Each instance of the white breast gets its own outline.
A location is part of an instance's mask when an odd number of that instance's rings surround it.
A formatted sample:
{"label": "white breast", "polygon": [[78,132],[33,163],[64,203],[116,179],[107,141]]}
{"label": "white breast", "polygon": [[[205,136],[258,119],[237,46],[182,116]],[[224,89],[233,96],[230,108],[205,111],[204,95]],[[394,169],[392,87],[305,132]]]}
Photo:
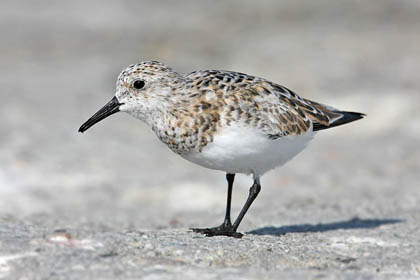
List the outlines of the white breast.
{"label": "white breast", "polygon": [[224,128],[214,136],[214,141],[210,143],[200,152],[193,152],[182,156],[186,159],[199,165],[212,169],[220,170],[231,173],[243,173],[248,174],[261,175],[274,168],[282,165],[303,150],[308,142],[312,139],[313,133],[311,130],[305,134],[297,136],[286,136],[275,140],[271,140],[266,137],[256,128],[235,125]]}

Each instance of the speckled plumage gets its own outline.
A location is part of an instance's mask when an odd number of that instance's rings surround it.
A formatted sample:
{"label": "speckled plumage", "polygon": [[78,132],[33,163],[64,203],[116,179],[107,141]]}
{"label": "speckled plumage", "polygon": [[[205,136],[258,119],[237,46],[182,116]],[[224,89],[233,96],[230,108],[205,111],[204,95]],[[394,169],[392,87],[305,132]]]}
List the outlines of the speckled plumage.
{"label": "speckled plumage", "polygon": [[[362,118],[363,114],[343,111],[302,98],[285,87],[267,80],[237,72],[214,70],[196,71],[184,76],[179,74],[164,64],[156,61],[149,61],[131,65],[120,74],[117,81],[117,91],[114,98],[80,127],[79,131],[83,132],[100,120],[119,111],[124,111],[146,122],[162,142],[166,144],[170,149],[184,158],[201,166],[226,172],[228,184],[228,199],[224,223],[219,227],[193,230],[210,236],[221,235],[241,237],[236,231],[243,217],[260,191],[260,176],[272,169],[283,164],[303,150],[316,131],[350,122]],[[254,183],[250,189],[249,196],[234,224],[230,221],[230,201],[235,173],[253,174]]]}
{"label": "speckled plumage", "polygon": [[[282,86],[264,79],[237,72],[214,70],[196,71],[184,76],[180,75],[169,67],[157,61],[151,61],[131,65],[119,75],[117,85],[117,99],[138,99],[138,103],[141,107],[133,110],[130,105],[127,111],[150,125],[161,141],[177,154],[184,154],[202,151],[208,144],[212,142],[220,129],[231,125],[235,123],[256,128],[269,139],[274,140],[290,135],[302,135],[313,129],[313,123],[328,127],[343,116],[343,113],[333,108],[300,97],[292,91]],[[143,79],[146,83],[145,87],[139,91],[132,88],[132,82],[137,79]],[[124,105],[120,108],[124,112]]]}

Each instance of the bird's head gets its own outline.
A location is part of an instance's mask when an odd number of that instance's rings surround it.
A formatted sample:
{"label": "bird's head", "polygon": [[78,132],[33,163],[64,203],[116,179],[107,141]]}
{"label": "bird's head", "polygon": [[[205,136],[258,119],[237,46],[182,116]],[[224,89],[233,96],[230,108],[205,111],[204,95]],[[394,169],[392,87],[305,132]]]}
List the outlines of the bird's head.
{"label": "bird's head", "polygon": [[120,111],[125,112],[148,123],[152,120],[153,116],[156,112],[165,110],[166,106],[174,102],[177,97],[174,93],[182,84],[183,79],[180,75],[164,64],[156,61],[147,61],[131,65],[121,72],[117,79],[115,96],[103,107],[88,120],[79,128],[79,132],[83,132],[98,122],[115,113]]}

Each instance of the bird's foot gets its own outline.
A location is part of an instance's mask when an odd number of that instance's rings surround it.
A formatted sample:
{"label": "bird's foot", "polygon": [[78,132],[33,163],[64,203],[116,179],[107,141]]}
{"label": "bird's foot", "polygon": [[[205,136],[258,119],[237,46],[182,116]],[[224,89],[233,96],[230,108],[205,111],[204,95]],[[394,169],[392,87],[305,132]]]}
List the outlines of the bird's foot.
{"label": "bird's foot", "polygon": [[220,236],[227,236],[237,238],[242,238],[243,234],[235,231],[231,225],[227,225],[223,224],[219,226],[211,228],[192,228],[190,229],[194,232],[199,233],[206,235],[207,237]]}

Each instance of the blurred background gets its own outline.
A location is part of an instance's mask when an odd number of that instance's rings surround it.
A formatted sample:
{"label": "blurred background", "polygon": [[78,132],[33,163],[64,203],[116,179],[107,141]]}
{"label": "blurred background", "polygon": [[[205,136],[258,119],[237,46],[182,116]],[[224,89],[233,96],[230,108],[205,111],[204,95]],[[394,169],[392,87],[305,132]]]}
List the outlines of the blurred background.
{"label": "blurred background", "polygon": [[[397,218],[408,220],[418,213],[420,201],[419,181],[420,101],[420,2],[416,0],[346,1],[321,0],[251,1],[15,1],[3,0],[0,11],[0,86],[0,221],[20,221],[53,228],[97,225],[108,229],[131,228],[150,229],[216,225],[222,221],[225,206],[226,186],[224,173],[195,166],[174,154],[141,122],[125,114],[114,115],[83,134],[77,132],[79,126],[114,96],[117,74],[128,65],[145,60],[160,60],[184,74],[198,69],[219,69],[239,71],[263,77],[288,87],[305,97],[346,110],[367,113],[366,119],[342,127],[320,132],[307,149],[284,167],[271,172],[262,178],[263,190],[241,226],[242,231],[268,226],[291,224],[344,221],[356,216],[364,218]],[[251,178],[240,175],[236,180],[233,204],[234,213],[241,208],[252,182]]]}

